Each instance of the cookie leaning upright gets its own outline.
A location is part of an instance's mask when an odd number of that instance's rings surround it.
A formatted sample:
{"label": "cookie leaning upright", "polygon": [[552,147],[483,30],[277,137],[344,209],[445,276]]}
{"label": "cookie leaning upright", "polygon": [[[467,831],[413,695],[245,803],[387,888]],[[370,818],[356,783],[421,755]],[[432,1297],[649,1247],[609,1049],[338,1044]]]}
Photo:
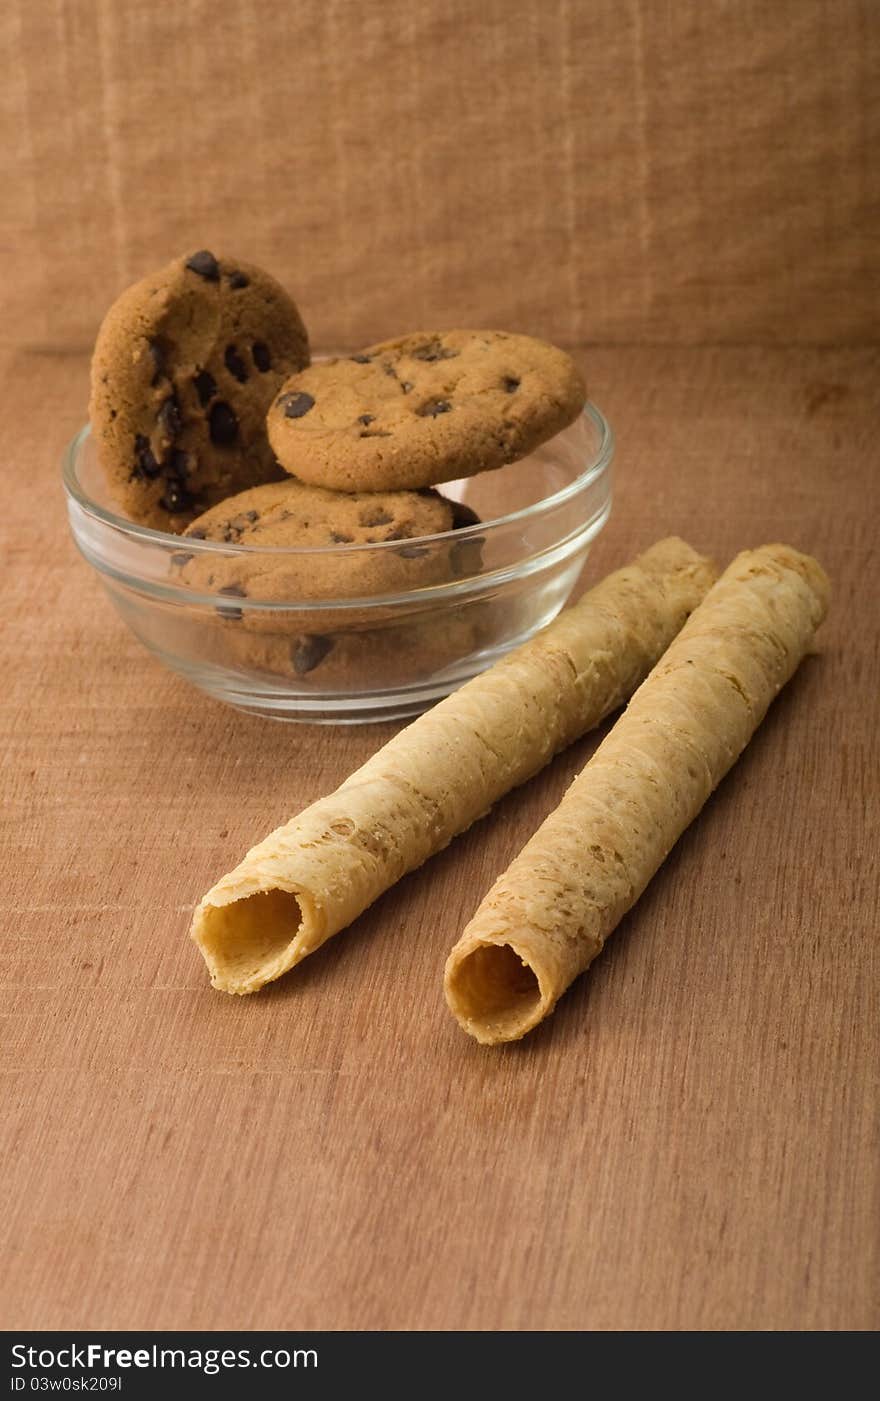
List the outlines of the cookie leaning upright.
{"label": "cookie leaning upright", "polygon": [[196,515],[231,494],[280,476],[265,430],[265,413],[286,377],[310,363],[307,333],[294,303],[281,286],[258,267],[202,251],[175,261],[126,290],[111,307],[100,329],[93,358],[90,415],[99,457],[121,506],[132,519],[159,529],[180,530]]}
{"label": "cookie leaning upright", "polygon": [[418,488],[493,469],[522,458],[570,424],[583,408],[587,392],[575,362],[561,349],[527,336],[495,331],[452,330],[447,332],[417,333],[373,346],[359,354],[316,364],[290,378],[272,404],[267,419],[269,438],[281,465],[302,480],[338,491],[367,490],[382,491]]}

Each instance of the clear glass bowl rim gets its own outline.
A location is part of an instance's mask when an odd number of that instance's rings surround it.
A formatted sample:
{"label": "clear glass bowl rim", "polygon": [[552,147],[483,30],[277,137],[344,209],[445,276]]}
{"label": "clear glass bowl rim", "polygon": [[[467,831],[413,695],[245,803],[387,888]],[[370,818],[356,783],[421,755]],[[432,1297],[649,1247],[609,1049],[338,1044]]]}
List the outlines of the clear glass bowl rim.
{"label": "clear glass bowl rim", "polygon": [[[87,423],[78,432],[66,447],[62,461],[62,476],[65,489],[85,513],[107,526],[145,544],[171,546],[179,550],[183,544],[187,552],[249,557],[270,555],[276,557],[351,556],[352,549],[362,553],[399,548],[399,542],[380,541],[365,545],[293,546],[289,547],[241,545],[195,538],[158,530],[133,522],[102,507],[84,491],[77,474],[77,461],[91,430]],[[431,544],[486,535],[526,519],[536,519],[551,512],[586,489],[608,468],[614,454],[614,436],[610,425],[596,405],[588,400],[582,412],[583,416],[600,435],[596,452],[587,467],[562,488],[541,500],[507,515],[448,532],[408,539],[407,543]]]}

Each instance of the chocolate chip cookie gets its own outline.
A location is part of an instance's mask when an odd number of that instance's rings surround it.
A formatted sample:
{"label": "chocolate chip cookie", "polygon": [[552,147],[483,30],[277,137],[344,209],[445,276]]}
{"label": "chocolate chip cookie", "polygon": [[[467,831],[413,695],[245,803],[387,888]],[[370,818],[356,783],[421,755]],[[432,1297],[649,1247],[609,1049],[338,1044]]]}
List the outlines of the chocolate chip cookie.
{"label": "chocolate chip cookie", "polygon": [[264,416],[284,380],[310,363],[307,334],[294,302],[274,279],[256,266],[203,251],[178,259],[125,291],[110,309],[100,329],[93,358],[90,415],[100,460],[128,517],[158,529],[178,531],[202,511],[239,490],[282,476],[267,438]]}
{"label": "chocolate chip cookie", "polygon": [[337,491],[387,491],[422,487],[496,468],[527,455],[574,420],[585,404],[586,390],[576,364],[565,352],[532,337],[493,331],[455,331],[413,334],[373,346],[361,353],[316,364],[288,379],[270,407],[267,421],[270,441],[282,466],[302,480]]}
{"label": "chocolate chip cookie", "polygon": [[[205,512],[185,530],[180,549],[172,557],[172,565],[190,587],[222,596],[220,615],[237,623],[244,613],[236,599],[286,603],[294,609],[298,601],[352,599],[426,587],[479,570],[479,535],[431,542],[420,537],[439,535],[480,523],[474,511],[429,489],[417,492],[339,494],[289,478],[242,492]],[[249,547],[246,554],[184,549],[186,539]],[[278,614],[256,610],[248,616],[249,624],[279,626]],[[352,613],[350,620],[355,625],[361,620]],[[357,548],[380,544],[382,549]]]}

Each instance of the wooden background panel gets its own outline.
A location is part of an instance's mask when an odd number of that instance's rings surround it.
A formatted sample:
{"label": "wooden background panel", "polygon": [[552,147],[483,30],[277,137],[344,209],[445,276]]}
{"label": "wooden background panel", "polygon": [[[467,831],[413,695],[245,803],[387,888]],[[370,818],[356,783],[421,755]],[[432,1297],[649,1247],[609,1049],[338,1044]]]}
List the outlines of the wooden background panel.
{"label": "wooden background panel", "polygon": [[877,1102],[877,741],[872,709],[880,684],[875,578],[879,353],[875,350],[641,349],[585,354],[595,396],[618,430],[615,513],[587,568],[594,579],[669,529],[726,559],[738,548],[777,536],[816,552],[834,578],[834,606],[820,642],[737,765],[594,965],[543,1027],[521,1044],[489,1052],[463,1035],[446,1010],[439,981],[445,954],[491,881],[556,802],[599,738],[589,736],[287,978],[251,999],[215,994],[185,933],[193,903],[270,826],[336,784],[392,731],[389,725],[344,731],[272,725],[207,702],[152,660],[126,632],[67,538],[56,473],[61,446],[83,419],[87,358],[17,355],[0,366],[17,415],[0,421],[0,448],[18,483],[3,521],[6,576],[0,705],[3,840],[0,861],[3,1136],[0,1169],[0,1313],[8,1327],[867,1328],[880,1324]]}
{"label": "wooden background panel", "polygon": [[534,331],[562,342],[815,342],[876,340],[880,298],[877,254],[880,8],[873,0],[673,0],[418,0],[365,5],[359,0],[301,0],[268,8],[254,0],[157,5],[150,0],[8,0],[0,12],[3,51],[11,55],[0,94],[3,288],[0,340],[6,344],[87,349],[109,301],[128,283],[180,251],[207,243],[265,263],[297,294],[317,346],[353,346],[420,325],[493,324]]}

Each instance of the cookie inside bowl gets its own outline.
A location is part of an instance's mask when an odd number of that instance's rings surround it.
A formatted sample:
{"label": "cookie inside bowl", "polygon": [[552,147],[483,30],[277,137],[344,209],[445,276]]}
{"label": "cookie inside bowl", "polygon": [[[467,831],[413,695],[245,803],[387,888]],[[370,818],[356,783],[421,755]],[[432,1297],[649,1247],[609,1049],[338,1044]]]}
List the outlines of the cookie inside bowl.
{"label": "cookie inside bowl", "polygon": [[[288,602],[298,599],[345,599],[402,593],[435,585],[480,569],[479,540],[471,530],[467,540],[445,539],[440,545],[425,537],[448,536],[481,523],[475,511],[433,489],[382,493],[337,493],[287,477],[283,481],[262,485],[236,495],[197,518],[184,533],[184,539],[244,547],[222,556],[182,549],[174,557],[184,583],[191,588],[269,602]],[[381,551],[364,547],[386,545]]]}

